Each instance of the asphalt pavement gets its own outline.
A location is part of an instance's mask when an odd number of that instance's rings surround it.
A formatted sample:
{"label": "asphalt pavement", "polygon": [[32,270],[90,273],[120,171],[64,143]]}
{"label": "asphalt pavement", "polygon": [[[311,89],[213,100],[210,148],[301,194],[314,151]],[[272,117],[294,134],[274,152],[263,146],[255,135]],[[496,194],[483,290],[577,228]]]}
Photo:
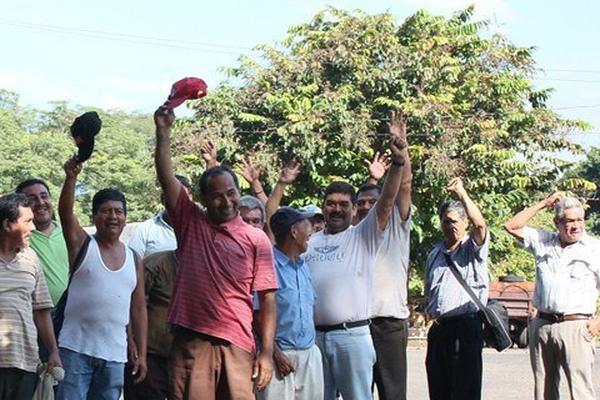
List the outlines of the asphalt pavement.
{"label": "asphalt pavement", "polygon": [[[533,399],[533,376],[529,362],[528,350],[512,349],[499,353],[491,349],[484,349],[483,395],[482,400],[516,400]],[[428,400],[425,366],[425,349],[408,348],[408,400]],[[597,396],[600,400],[600,353],[597,351],[594,372],[594,383]],[[568,399],[568,391],[563,377],[561,381],[561,398]]]}

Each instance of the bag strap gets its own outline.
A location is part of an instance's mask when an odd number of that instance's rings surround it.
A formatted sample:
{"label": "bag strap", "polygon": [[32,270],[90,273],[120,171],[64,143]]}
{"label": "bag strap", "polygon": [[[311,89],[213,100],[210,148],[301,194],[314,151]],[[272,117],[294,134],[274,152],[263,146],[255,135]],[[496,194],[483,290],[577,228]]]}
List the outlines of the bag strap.
{"label": "bag strap", "polygon": [[445,258],[446,262],[452,273],[467,293],[475,303],[480,310],[484,310],[485,306],[473,291],[471,287],[467,283],[462,276],[458,270],[454,262],[448,253],[442,251]]}
{"label": "bag strap", "polygon": [[71,283],[72,278],[75,271],[78,269],[81,264],[89,246],[91,239],[90,235],[85,234],[87,235],[80,249],[73,262],[73,264],[71,268],[70,267],[69,278],[67,288],[68,289]]}

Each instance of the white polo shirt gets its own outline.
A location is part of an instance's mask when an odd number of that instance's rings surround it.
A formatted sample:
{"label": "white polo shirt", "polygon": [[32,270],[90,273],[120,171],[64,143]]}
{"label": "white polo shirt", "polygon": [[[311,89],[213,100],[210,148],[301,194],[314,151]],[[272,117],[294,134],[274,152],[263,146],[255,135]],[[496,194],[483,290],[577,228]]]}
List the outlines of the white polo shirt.
{"label": "white polo shirt", "polygon": [[535,256],[536,268],[536,280],[533,304],[540,311],[549,313],[580,314],[594,314],[600,287],[600,241],[586,234],[578,241],[563,248],[560,243],[559,234],[543,230],[524,227],[523,240],[518,243]]}
{"label": "white polo shirt", "polygon": [[375,208],[372,208],[365,219],[358,224],[336,234],[326,234],[322,231],[315,234],[310,238],[308,250],[305,254],[305,260],[309,266],[317,297],[314,308],[314,317],[315,325],[332,325],[348,322],[364,320],[370,318],[373,293],[373,275],[375,267],[375,259],[384,236],[384,231],[379,230]]}

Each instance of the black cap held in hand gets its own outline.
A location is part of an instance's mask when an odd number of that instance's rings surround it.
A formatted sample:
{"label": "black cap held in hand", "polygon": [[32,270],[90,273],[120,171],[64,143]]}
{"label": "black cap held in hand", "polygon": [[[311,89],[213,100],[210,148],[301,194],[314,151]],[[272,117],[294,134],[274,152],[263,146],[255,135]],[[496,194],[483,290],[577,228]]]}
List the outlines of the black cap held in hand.
{"label": "black cap held in hand", "polygon": [[71,135],[72,135],[78,148],[78,153],[76,156],[76,160],[80,163],[85,161],[90,158],[94,148],[94,143],[95,137],[99,132],[103,124],[96,111],[91,111],[83,114],[75,119],[70,128]]}

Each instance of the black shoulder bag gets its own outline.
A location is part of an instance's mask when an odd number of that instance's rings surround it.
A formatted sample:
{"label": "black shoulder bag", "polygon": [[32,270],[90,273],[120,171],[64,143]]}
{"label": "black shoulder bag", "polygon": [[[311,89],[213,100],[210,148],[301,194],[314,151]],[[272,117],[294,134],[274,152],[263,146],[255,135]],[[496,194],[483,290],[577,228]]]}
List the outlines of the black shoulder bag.
{"label": "black shoulder bag", "polygon": [[54,308],[52,314],[52,319],[56,341],[58,341],[59,334],[62,328],[64,320],[64,314],[68,297],[68,292],[72,279],[73,274],[80,266],[87,251],[91,239],[89,235],[86,235],[86,237],[79,252],[74,260],[73,265],[70,269],[68,283],[67,287],[61,296]]}
{"label": "black shoulder bag", "polygon": [[486,307],[475,294],[472,289],[467,283],[462,276],[451,258],[447,253],[443,253],[447,263],[452,273],[477,306],[484,325],[483,336],[487,345],[493,347],[499,352],[503,351],[512,346],[512,340],[509,334],[509,323],[508,312],[505,306],[494,300],[489,300]]}

